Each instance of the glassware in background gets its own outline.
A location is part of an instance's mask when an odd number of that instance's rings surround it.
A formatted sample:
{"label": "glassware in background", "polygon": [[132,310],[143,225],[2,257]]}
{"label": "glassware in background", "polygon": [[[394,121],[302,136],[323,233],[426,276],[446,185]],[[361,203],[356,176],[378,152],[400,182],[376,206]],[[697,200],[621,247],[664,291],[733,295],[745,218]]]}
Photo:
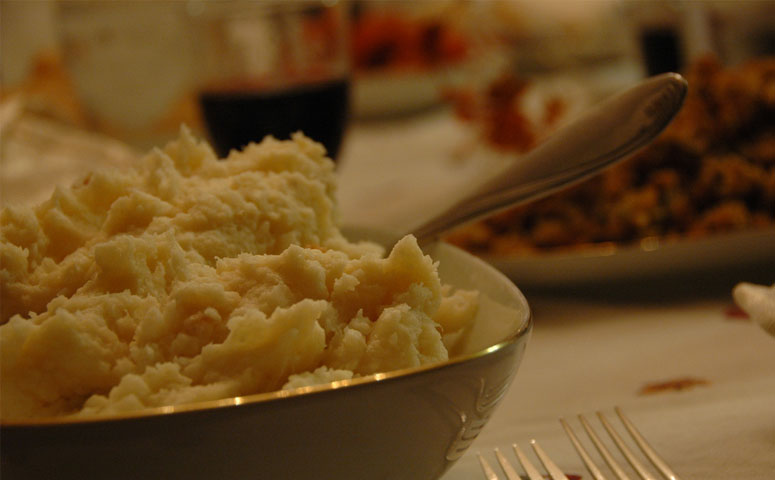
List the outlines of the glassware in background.
{"label": "glassware in background", "polygon": [[70,0],[56,3],[56,29],[64,66],[74,88],[75,99],[84,110],[86,117],[83,127],[114,137],[142,150],[164,143],[178,134],[182,122],[197,130],[198,125],[196,104],[191,97],[193,79],[197,60],[187,19],[188,2],[176,1],[139,2],[131,0],[100,1]]}
{"label": "glassware in background", "polygon": [[649,76],[667,72],[681,72],[685,64],[685,39],[683,33],[683,20],[678,2],[658,0],[654,1],[625,3],[626,15],[632,22],[634,41],[642,61],[645,74]]}
{"label": "glassware in background", "polygon": [[199,11],[190,10],[199,45],[202,78],[197,92],[205,124],[215,148],[221,157],[269,134],[284,140],[297,130],[323,144],[331,158],[337,158],[348,120],[350,73],[348,34],[348,11],[344,2],[328,1],[259,2],[241,1],[201,2]]}
{"label": "glassware in background", "polygon": [[640,56],[645,75],[653,75],[670,71],[683,72],[698,59],[712,54],[723,64],[730,66],[758,57],[771,56],[775,54],[775,2],[752,0],[743,0],[732,2],[721,0],[642,0],[622,2],[623,17],[631,27],[635,48]]}

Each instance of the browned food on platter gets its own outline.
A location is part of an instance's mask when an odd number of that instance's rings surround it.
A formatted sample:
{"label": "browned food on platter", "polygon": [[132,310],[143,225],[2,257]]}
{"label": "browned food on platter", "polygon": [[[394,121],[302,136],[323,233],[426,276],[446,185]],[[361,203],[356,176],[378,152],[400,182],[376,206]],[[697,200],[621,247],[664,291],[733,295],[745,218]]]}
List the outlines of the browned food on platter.
{"label": "browned food on platter", "polygon": [[399,12],[366,10],[356,15],[351,38],[354,67],[357,72],[366,72],[386,70],[425,70],[462,61],[468,56],[468,41],[463,33],[454,26],[438,18],[415,18]]}
{"label": "browned food on platter", "polygon": [[686,74],[690,88],[685,104],[673,123],[648,147],[630,159],[585,182],[541,200],[506,211],[453,232],[447,240],[474,252],[506,255],[563,249],[587,247],[591,244],[629,244],[653,237],[664,240],[702,237],[719,232],[764,228],[775,225],[775,57],[761,58],[733,67],[725,67],[711,56],[695,62]]}
{"label": "browned food on platter", "polygon": [[490,147],[502,151],[526,152],[535,147],[546,134],[552,130],[563,116],[567,107],[566,101],[558,97],[548,98],[544,103],[541,118],[535,119],[526,114],[521,107],[522,100],[531,87],[530,81],[510,73],[503,73],[491,82],[482,94],[471,88],[451,88],[444,91],[443,96],[453,106],[456,117],[465,122],[476,124],[481,128],[481,136]]}

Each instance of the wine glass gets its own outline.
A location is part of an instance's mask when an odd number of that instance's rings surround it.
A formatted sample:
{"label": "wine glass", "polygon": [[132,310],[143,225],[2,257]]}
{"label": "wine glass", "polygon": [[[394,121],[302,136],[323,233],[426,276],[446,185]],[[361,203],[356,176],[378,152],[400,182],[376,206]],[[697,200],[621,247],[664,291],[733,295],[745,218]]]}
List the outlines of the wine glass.
{"label": "wine glass", "polygon": [[233,149],[239,149],[268,135],[284,140],[297,130],[323,144],[331,158],[337,158],[348,120],[350,88],[350,69],[347,7],[345,2],[304,0],[282,1],[234,1],[202,2],[200,11],[190,13],[197,26],[201,51],[202,81],[197,93],[205,125],[218,155],[225,156]]}

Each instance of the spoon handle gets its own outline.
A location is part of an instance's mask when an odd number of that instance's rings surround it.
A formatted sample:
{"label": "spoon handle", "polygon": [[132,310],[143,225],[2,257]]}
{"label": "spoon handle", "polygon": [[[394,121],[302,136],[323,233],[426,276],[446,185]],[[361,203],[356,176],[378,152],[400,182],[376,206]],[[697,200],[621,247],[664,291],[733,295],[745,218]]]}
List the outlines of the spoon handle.
{"label": "spoon handle", "polygon": [[449,207],[412,231],[421,245],[437,240],[439,236],[454,228],[513,206],[537,199],[581,181],[630,156],[651,142],[672,120],[683,104],[688,88],[687,80],[675,73],[668,73],[649,78],[606,100],[551,136],[548,140],[525,156],[501,169]]}

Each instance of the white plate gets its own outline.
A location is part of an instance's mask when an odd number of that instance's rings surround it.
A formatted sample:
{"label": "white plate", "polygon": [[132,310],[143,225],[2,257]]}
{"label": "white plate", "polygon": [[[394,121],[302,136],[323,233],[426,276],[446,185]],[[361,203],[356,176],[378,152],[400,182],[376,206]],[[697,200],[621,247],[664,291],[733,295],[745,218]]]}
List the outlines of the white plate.
{"label": "white plate", "polygon": [[468,59],[425,69],[387,69],[383,71],[359,72],[354,75],[351,100],[353,113],[356,118],[379,118],[412,113],[424,110],[442,103],[444,89],[451,87],[469,87],[479,85],[487,85],[494,76],[502,72],[507,64],[507,55],[499,49],[493,48],[486,52],[477,52]]}
{"label": "white plate", "polygon": [[702,238],[659,242],[655,239],[649,239],[633,246],[617,246],[610,244],[576,251],[516,256],[483,256],[484,259],[506,274],[520,286],[552,287],[557,286],[618,281],[697,272],[709,272],[727,268],[752,266],[770,269],[770,276],[775,281],[775,228],[734,232],[714,235]]}
{"label": "white plate", "polygon": [[428,108],[441,103],[441,94],[444,87],[449,84],[461,74],[458,70],[451,67],[424,71],[394,71],[357,74],[354,79],[352,96],[353,112],[357,118],[365,118],[387,116],[413,112]]}

